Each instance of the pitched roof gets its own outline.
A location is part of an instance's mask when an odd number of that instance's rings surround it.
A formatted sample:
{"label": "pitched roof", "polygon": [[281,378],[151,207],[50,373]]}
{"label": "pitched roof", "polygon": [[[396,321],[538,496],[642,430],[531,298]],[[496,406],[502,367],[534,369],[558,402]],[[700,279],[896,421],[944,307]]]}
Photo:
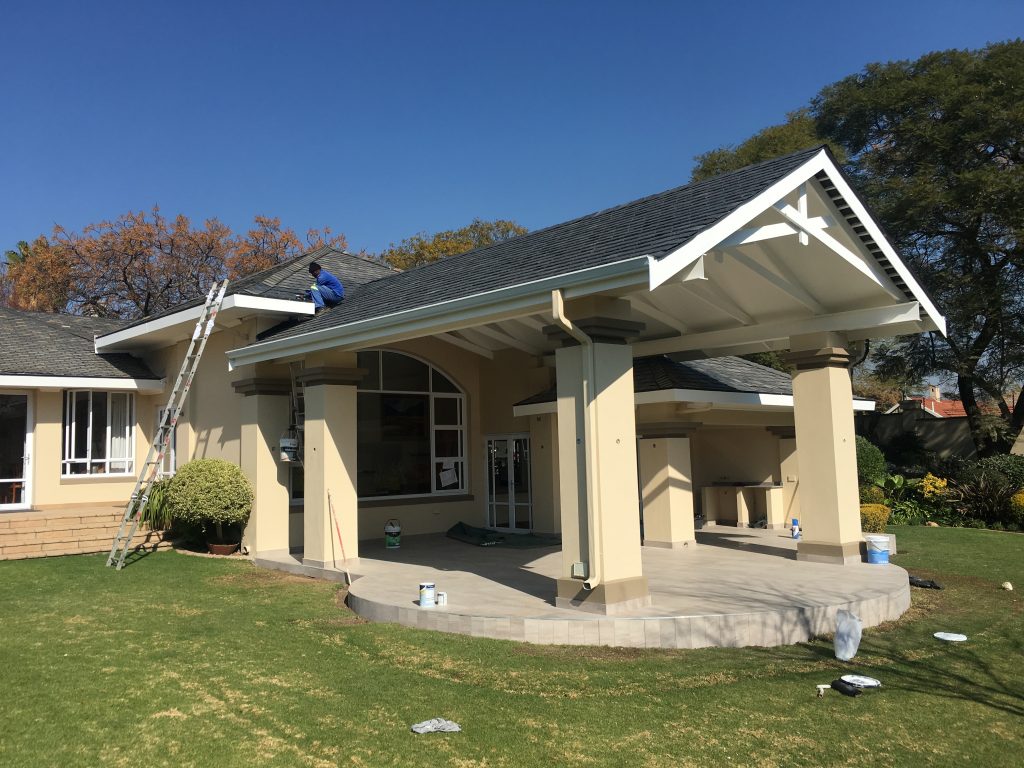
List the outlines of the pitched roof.
{"label": "pitched roof", "polygon": [[[654,356],[635,359],[633,364],[634,392],[638,393],[677,389],[722,392],[792,395],[792,382],[789,374],[734,356],[675,362],[665,356]],[[557,399],[556,388],[550,388],[515,404],[519,406],[551,402]]]}
{"label": "pitched roof", "polygon": [[0,307],[0,324],[4,329],[4,341],[0,345],[0,375],[17,375],[159,380],[142,361],[126,353],[95,354],[93,340],[95,335],[112,332],[123,325],[120,321],[58,314],[22,311]]}
{"label": "pitched roof", "polygon": [[370,282],[337,306],[305,322],[272,335],[266,341],[280,339],[425,306],[643,256],[662,258],[819,153],[822,147],[815,147],[588,215]]}
{"label": "pitched roof", "polygon": [[[380,262],[366,257],[355,255],[327,246],[323,246],[264,270],[230,282],[226,295],[242,294],[266,298],[291,300],[311,285],[311,278],[308,271],[309,264],[316,261],[326,270],[340,279],[348,297],[355,293],[359,287],[382,277],[397,274],[394,270]],[[134,327],[171,314],[202,305],[204,297],[177,305],[165,311],[153,314],[111,330],[117,330]]]}

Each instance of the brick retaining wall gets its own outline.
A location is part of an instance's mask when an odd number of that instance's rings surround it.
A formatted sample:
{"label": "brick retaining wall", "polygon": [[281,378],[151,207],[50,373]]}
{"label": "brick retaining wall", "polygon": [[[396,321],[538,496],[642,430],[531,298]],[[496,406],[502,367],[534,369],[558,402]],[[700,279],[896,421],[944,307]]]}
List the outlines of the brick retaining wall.
{"label": "brick retaining wall", "polygon": [[[94,507],[67,507],[58,509],[0,513],[0,560],[6,560],[88,553],[109,552],[124,512],[123,508],[110,506]],[[133,540],[133,545],[156,546],[163,540],[163,532],[140,527]]]}

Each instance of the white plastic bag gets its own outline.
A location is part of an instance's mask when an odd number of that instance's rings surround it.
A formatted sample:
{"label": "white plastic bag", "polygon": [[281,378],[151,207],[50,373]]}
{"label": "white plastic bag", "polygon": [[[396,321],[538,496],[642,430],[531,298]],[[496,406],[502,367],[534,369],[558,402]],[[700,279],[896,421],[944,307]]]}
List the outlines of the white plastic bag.
{"label": "white plastic bag", "polygon": [[837,613],[837,622],[834,643],[835,654],[836,658],[842,661],[848,661],[856,655],[862,635],[862,622],[856,615],[846,609],[840,609]]}

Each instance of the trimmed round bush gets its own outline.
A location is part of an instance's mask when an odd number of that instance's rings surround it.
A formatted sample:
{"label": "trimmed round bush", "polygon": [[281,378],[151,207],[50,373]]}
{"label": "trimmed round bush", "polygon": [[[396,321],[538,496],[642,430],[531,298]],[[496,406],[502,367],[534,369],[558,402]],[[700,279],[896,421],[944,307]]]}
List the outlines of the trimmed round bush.
{"label": "trimmed round bush", "polygon": [[879,483],[885,477],[887,470],[886,460],[881,450],[867,439],[861,436],[856,436],[857,471],[860,484],[863,485]]}
{"label": "trimmed round bush", "polygon": [[860,502],[863,504],[883,504],[885,500],[885,494],[883,489],[877,485],[871,484],[860,485]]}
{"label": "trimmed round bush", "polygon": [[860,504],[861,525],[863,533],[884,533],[885,529],[891,514],[890,508],[883,504],[870,504]]}
{"label": "trimmed round bush", "polygon": [[219,537],[223,537],[223,526],[243,526],[248,520],[253,500],[253,491],[247,478],[238,466],[220,459],[200,459],[189,462],[179,469],[168,485],[166,495],[172,517],[177,521],[201,527],[205,533],[211,525],[216,528]]}

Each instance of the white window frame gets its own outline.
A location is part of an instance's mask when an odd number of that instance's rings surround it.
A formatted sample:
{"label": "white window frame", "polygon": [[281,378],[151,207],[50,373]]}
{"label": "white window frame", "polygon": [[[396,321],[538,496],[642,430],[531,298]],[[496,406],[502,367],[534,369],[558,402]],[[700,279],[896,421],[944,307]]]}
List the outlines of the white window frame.
{"label": "white window frame", "polygon": [[[61,478],[114,477],[132,477],[135,473],[135,398],[133,392],[94,390],[64,390],[63,414],[64,428],[61,468]],[[115,395],[127,397],[126,434],[127,456],[111,458],[111,404]],[[92,459],[93,434],[93,404],[97,396],[106,396],[105,459]],[[85,392],[89,394],[88,405],[86,445],[86,456],[73,456],[78,426],[75,418],[78,405],[76,395]],[[85,464],[88,471],[84,473],[70,473],[71,466]],[[111,464],[125,464],[125,469],[115,472],[111,472]]]}
{"label": "white window frame", "polygon": [[[465,495],[469,486],[468,474],[469,466],[466,456],[467,426],[465,393],[452,377],[436,366],[418,356],[394,349],[378,348],[358,351],[378,353],[377,373],[378,389],[359,387],[357,395],[357,408],[359,393],[373,393],[387,395],[428,395],[430,430],[430,465],[431,491],[426,493],[371,496],[358,496],[359,501],[391,501]],[[383,389],[383,356],[385,352],[404,356],[424,364],[428,369],[428,387],[427,391],[393,390]],[[460,455],[453,457],[436,455],[435,431],[440,430],[457,430],[459,434]],[[445,398],[456,399],[460,423],[456,425],[436,425],[435,420],[435,400]],[[453,461],[458,472],[459,482],[456,487],[437,490],[435,486],[437,478],[435,471],[437,463],[446,461]],[[433,392],[434,371],[451,383],[458,392]]]}

